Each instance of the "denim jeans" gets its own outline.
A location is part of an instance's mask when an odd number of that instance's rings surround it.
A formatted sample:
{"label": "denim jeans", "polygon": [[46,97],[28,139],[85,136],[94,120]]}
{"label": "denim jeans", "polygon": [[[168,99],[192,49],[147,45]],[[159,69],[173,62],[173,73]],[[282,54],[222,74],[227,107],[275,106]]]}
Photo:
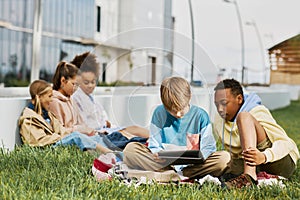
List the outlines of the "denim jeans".
{"label": "denim jeans", "polygon": [[54,148],[55,147],[59,145],[74,145],[78,146],[81,150],[92,149],[96,149],[96,145],[99,144],[103,146],[103,147],[107,147],[107,145],[103,142],[103,138],[102,137],[98,135],[92,136],[88,136],[84,134],[77,132],[73,132],[63,138],[59,141],[54,144]]}

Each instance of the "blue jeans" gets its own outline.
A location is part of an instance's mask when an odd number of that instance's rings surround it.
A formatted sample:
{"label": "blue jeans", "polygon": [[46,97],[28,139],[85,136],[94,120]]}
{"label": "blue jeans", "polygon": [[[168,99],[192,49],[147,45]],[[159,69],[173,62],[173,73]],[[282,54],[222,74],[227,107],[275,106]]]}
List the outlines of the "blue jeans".
{"label": "blue jeans", "polygon": [[103,139],[102,137],[98,135],[92,136],[88,136],[84,134],[77,132],[73,132],[63,138],[59,141],[54,144],[54,148],[55,147],[59,145],[74,145],[78,146],[81,150],[92,149],[96,149],[96,145],[98,144],[104,147],[108,147],[107,146],[103,141]]}

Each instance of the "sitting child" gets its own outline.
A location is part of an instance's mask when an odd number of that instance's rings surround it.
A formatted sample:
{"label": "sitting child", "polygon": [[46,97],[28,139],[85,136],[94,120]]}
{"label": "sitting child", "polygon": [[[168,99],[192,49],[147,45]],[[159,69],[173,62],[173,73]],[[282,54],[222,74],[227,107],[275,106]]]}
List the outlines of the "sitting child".
{"label": "sitting child", "polygon": [[244,94],[242,87],[239,82],[233,79],[226,79],[219,82],[215,88],[215,105],[220,117],[216,118],[214,126],[215,130],[225,147],[232,155],[232,160],[229,172],[237,177],[226,182],[226,184],[229,188],[234,187],[240,188],[246,186],[250,186],[257,183],[257,172],[266,172],[274,175],[278,175],[289,178],[295,170],[297,161],[299,158],[299,152],[295,143],[277,123],[267,108],[261,104],[260,98],[254,93]]}
{"label": "sitting child", "polygon": [[67,130],[71,131],[77,131],[91,136],[97,134],[96,130],[91,127],[87,126],[85,122],[84,122],[75,106],[71,96],[76,90],[78,86],[77,77],[78,72],[78,68],[72,64],[62,61],[58,63],[55,73],[53,77],[53,99],[50,104],[49,109],[58,118],[61,123]]}
{"label": "sitting child", "polygon": [[40,146],[40,147],[54,144],[54,146],[61,145],[76,145],[82,150],[95,149],[103,153],[112,151],[102,146],[99,140],[98,136],[94,136],[90,137],[84,134],[77,132],[71,132],[64,128],[57,118],[49,111],[49,106],[52,99],[52,95],[53,90],[51,84],[50,84],[43,80],[36,80],[30,85],[29,89],[31,97],[31,101],[27,107],[25,107],[19,119],[20,133],[22,137],[23,142],[31,146]]}
{"label": "sitting child", "polygon": [[204,158],[204,163],[187,165],[182,171],[184,176],[191,178],[200,178],[209,174],[213,176],[221,176],[226,169],[230,159],[230,154],[225,151],[220,151],[216,152],[216,143],[212,132],[212,128],[208,114],[204,109],[194,105],[190,105],[191,95],[191,89],[189,84],[185,79],[178,77],[170,77],[163,80],[160,89],[160,95],[163,105],[159,105],[154,111],[152,118],[150,129],[150,135],[148,147],[142,144],[133,142],[128,144],[124,150],[124,163],[129,167],[135,169],[153,171],[162,171],[170,169],[170,163],[163,160],[158,157],[158,151],[167,150],[171,146],[181,149],[200,150]]}
{"label": "sitting child", "polygon": [[73,93],[77,90],[78,84],[78,78],[79,69],[73,64],[61,61],[57,66],[53,79],[53,100],[49,106],[49,110],[55,114],[55,115],[66,129],[70,131],[77,131],[85,134],[89,136],[94,136],[102,140],[102,146],[106,147],[112,150],[121,150],[130,142],[134,141],[138,141],[145,142],[147,138],[133,137],[126,137],[116,130],[109,135],[105,135],[94,127],[90,127],[85,123],[89,123],[90,119],[85,121],[81,116],[81,112],[78,108],[74,102],[72,97]]}
{"label": "sitting child", "polygon": [[93,92],[96,86],[99,75],[99,63],[95,55],[89,52],[85,52],[85,53],[75,56],[71,63],[77,66],[80,70],[79,83],[79,87],[72,96],[74,103],[78,108],[80,114],[84,122],[90,127],[103,132],[112,130],[121,132],[125,136],[129,139],[133,137],[138,136],[144,138],[149,138],[149,131],[145,128],[138,126],[134,125],[125,127],[112,127],[111,123],[108,121],[108,117],[102,105],[95,101],[93,96]]}

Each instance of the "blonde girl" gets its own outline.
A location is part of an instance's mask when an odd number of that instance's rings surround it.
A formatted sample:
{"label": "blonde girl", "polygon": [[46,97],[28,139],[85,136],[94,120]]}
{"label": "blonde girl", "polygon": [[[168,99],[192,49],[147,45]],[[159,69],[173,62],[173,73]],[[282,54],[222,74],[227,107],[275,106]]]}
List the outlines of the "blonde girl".
{"label": "blonde girl", "polygon": [[76,145],[82,150],[95,149],[103,153],[110,151],[102,145],[98,143],[96,138],[87,136],[78,132],[71,132],[64,128],[57,118],[49,110],[50,103],[52,102],[53,92],[52,85],[47,82],[43,80],[37,80],[32,82],[29,88],[31,99],[27,107],[25,107],[19,119],[20,132],[23,142],[31,146],[62,145]]}

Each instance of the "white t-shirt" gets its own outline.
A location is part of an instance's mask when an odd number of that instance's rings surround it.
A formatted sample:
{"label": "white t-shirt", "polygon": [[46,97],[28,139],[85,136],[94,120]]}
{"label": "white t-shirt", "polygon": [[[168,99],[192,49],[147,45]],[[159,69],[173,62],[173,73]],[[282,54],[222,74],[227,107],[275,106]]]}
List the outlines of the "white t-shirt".
{"label": "white t-shirt", "polygon": [[98,130],[102,129],[106,127],[106,120],[108,120],[108,117],[106,112],[102,105],[96,102],[93,97],[92,95],[88,95],[84,93],[80,87],[76,90],[76,91],[72,96],[75,105],[77,106],[80,113],[79,113],[86,124],[90,127],[96,129],[94,130]]}

